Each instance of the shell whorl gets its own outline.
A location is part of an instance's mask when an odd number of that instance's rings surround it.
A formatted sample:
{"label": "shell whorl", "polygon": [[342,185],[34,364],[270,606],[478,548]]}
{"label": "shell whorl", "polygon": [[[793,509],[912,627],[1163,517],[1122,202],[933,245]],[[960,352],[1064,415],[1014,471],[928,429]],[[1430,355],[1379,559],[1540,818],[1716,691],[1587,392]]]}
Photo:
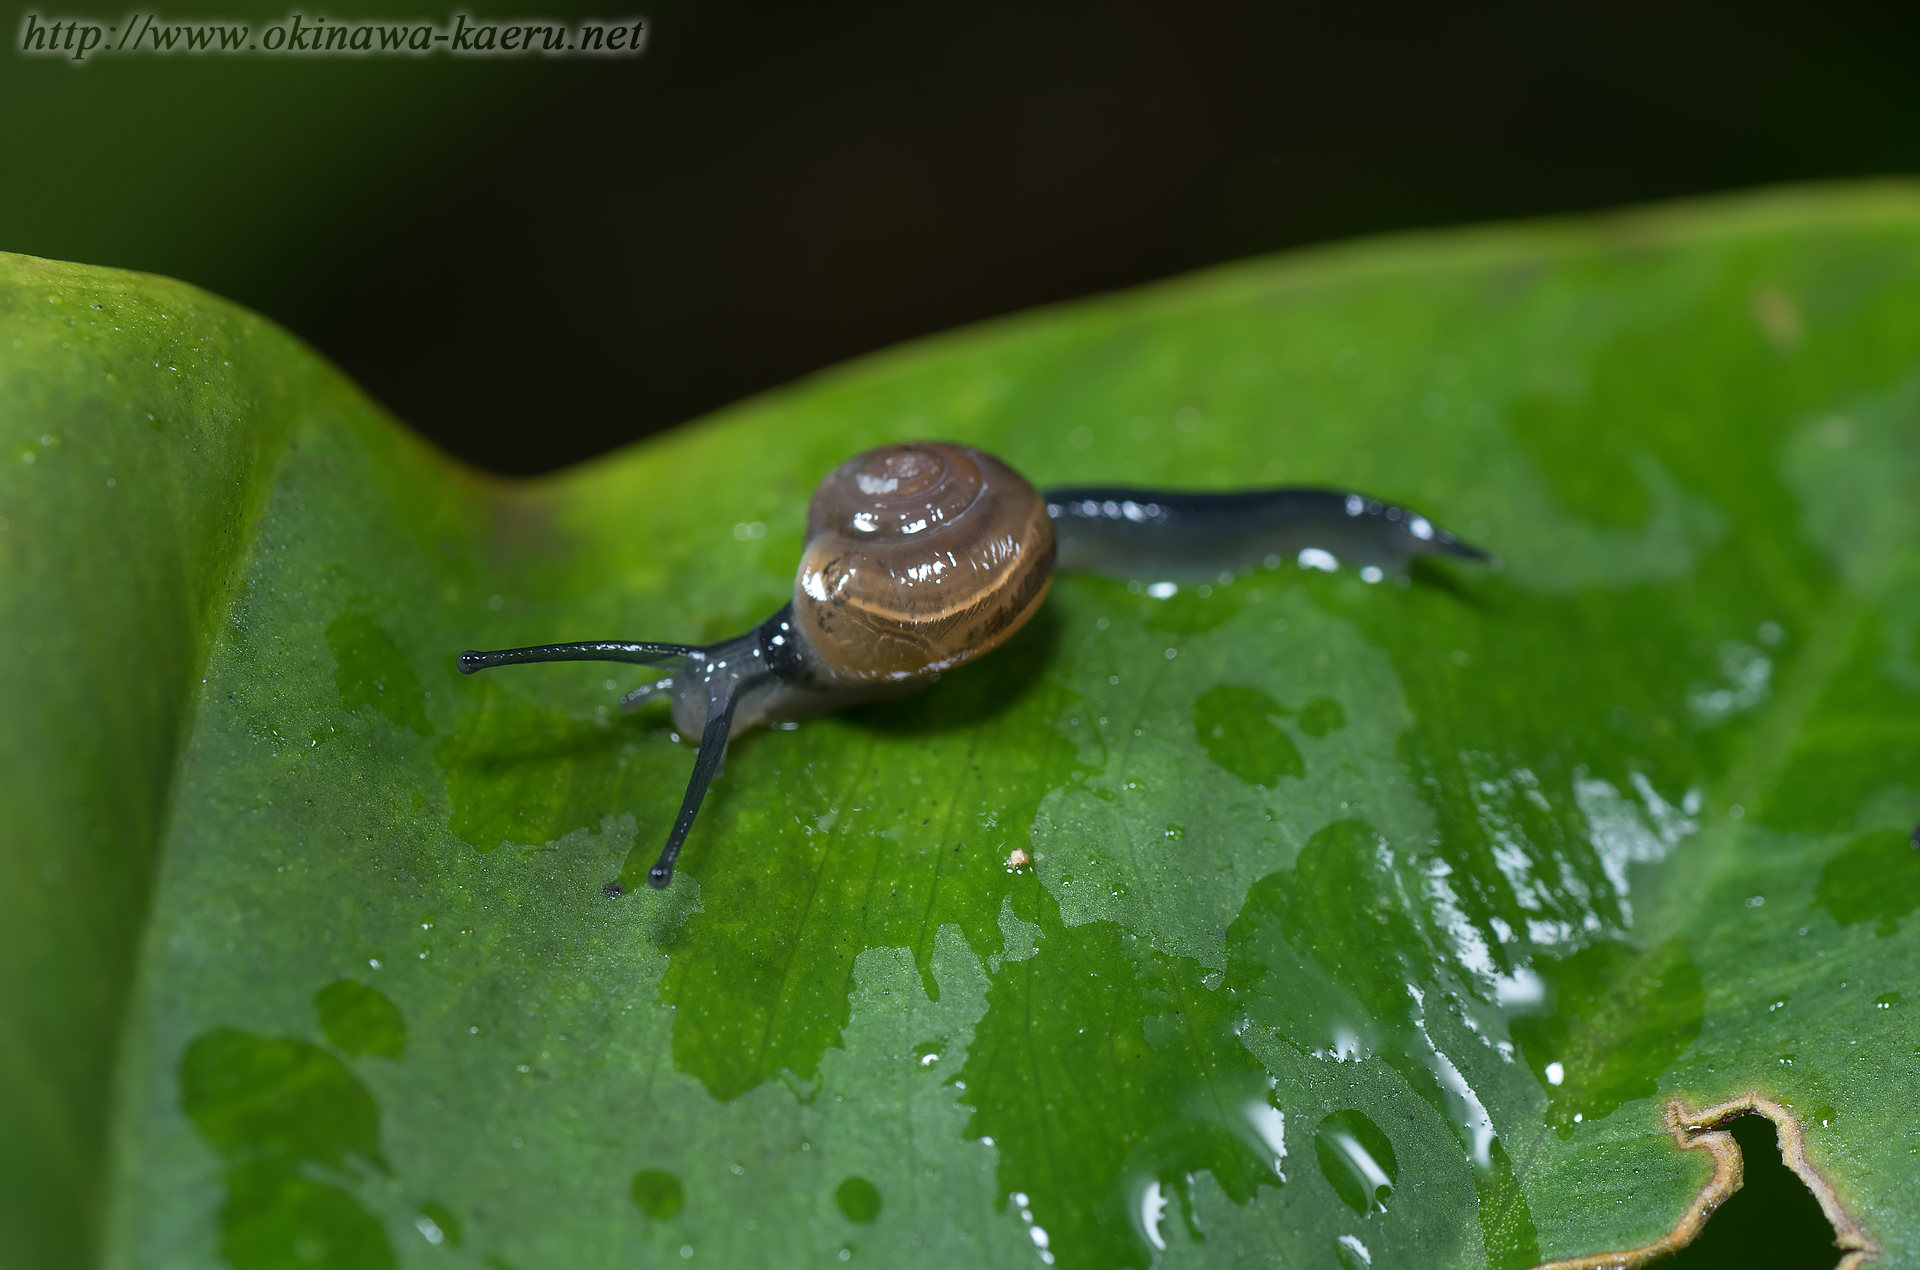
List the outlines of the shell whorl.
{"label": "shell whorl", "polygon": [[1051,582],[1055,535],[1043,498],[1024,478],[993,456],[966,446],[920,441],[871,450],[839,465],[820,483],[809,506],[807,541],[794,586],[794,613],[804,636],[835,677],[860,681],[903,681],[938,673],[990,651],[1012,635],[1036,612]]}

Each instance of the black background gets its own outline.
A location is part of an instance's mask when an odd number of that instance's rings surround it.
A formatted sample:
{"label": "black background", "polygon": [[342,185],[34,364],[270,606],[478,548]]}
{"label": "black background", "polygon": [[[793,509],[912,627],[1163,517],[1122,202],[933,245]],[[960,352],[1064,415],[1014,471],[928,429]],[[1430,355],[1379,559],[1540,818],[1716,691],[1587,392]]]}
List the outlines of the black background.
{"label": "black background", "polygon": [[46,111],[47,130],[20,130],[35,197],[0,213],[0,247],[179,275],[262,310],[312,341],[400,416],[456,455],[501,473],[537,473],[588,457],[852,356],[955,325],[1276,249],[1371,232],[1573,211],[1780,181],[1910,172],[1920,166],[1920,6],[1580,3],[1241,5],[1195,3],[753,4],[716,0],[651,8],[648,50],[634,61],[232,61],[144,58],[74,67],[10,57],[0,104]]}

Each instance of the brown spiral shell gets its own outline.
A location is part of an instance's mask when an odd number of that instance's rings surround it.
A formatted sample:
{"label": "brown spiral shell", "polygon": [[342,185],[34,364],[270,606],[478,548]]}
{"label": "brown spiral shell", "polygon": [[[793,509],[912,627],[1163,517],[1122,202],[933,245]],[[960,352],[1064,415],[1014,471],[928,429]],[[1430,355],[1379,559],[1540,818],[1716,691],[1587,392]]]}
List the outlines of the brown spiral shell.
{"label": "brown spiral shell", "polygon": [[809,507],[807,541],[795,583],[794,610],[801,632],[835,677],[866,682],[904,681],[937,673],[989,652],[1007,639],[1037,611],[1049,587],[1054,557],[1054,530],[1041,495],[1011,467],[983,451],[950,443],[916,442],[873,449],[839,465],[818,485]]}

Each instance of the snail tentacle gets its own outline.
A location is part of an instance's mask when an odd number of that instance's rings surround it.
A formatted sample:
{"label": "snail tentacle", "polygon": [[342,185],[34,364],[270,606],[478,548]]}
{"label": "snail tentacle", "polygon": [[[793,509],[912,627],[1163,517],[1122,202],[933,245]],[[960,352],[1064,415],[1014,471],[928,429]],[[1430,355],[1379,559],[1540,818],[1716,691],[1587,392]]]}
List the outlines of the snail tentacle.
{"label": "snail tentacle", "polygon": [[604,661],[646,665],[656,665],[701,660],[707,651],[697,646],[670,643],[611,641],[587,641],[574,643],[542,645],[491,651],[468,650],[459,654],[458,669],[465,674],[505,665],[565,661]]}
{"label": "snail tentacle", "polygon": [[763,722],[815,714],[847,704],[849,693],[816,681],[816,666],[796,634],[790,603],[744,634],[706,646],[620,641],[595,641],[462,653],[458,668],[468,674],[497,666],[552,661],[597,661],[680,666],[674,673],[629,691],[619,701],[629,711],[659,696],[670,700],[676,729],[700,745],[679,813],[661,854],[649,875],[649,884],[657,889],[669,884],[676,861],[710,786],[722,770],[732,735]]}
{"label": "snail tentacle", "polygon": [[1045,491],[1047,510],[1056,527],[1058,567],[1118,577],[1182,579],[1242,568],[1273,557],[1290,560],[1315,551],[1316,567],[1345,564],[1400,572],[1414,557],[1438,554],[1487,563],[1493,558],[1414,511],[1353,492],[1314,488],[1282,488],[1219,492],[1161,491],[1119,487],[1070,487]]}
{"label": "snail tentacle", "polygon": [[682,804],[666,843],[648,875],[648,884],[655,889],[664,889],[670,884],[677,858],[698,814],[708,788],[723,766],[734,716],[743,694],[774,676],[769,672],[755,677],[736,680],[729,685],[730,690],[711,699],[697,757],[684,794]]}
{"label": "snail tentacle", "polygon": [[656,695],[663,693],[671,693],[675,686],[675,680],[671,675],[658,680],[635,688],[623,695],[619,700],[618,704],[623,711],[632,712]]}

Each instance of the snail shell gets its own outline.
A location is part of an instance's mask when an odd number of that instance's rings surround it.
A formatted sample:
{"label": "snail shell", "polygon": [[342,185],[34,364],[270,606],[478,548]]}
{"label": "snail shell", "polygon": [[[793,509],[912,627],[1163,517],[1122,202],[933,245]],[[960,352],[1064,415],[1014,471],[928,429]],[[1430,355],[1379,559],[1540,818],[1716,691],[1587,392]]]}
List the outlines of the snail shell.
{"label": "snail shell", "polygon": [[1036,612],[1049,590],[1055,551],[1054,529],[1045,500],[1021,475],[984,451],[948,443],[920,442],[876,448],[840,464],[819,484],[809,506],[807,540],[794,589],[793,614],[808,644],[835,679],[874,683],[909,681],[938,673],[987,653],[1010,637]]}

